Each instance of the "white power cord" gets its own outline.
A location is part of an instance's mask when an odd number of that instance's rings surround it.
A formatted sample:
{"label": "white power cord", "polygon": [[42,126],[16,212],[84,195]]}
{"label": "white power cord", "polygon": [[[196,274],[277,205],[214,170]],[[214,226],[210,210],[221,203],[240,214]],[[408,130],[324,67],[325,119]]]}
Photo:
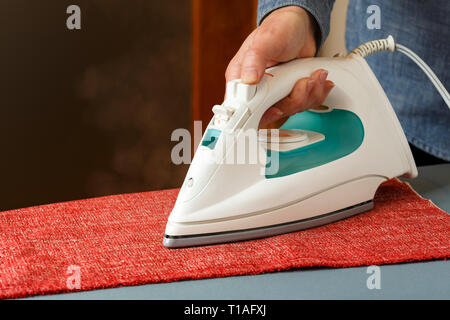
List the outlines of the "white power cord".
{"label": "white power cord", "polygon": [[442,97],[449,108],[450,108],[450,96],[448,92],[442,83],[439,79],[427,64],[416,54],[412,51],[406,47],[400,44],[396,44],[393,37],[391,35],[386,39],[382,39],[369,42],[361,45],[352,51],[351,51],[349,55],[355,54],[364,58],[372,54],[379,52],[385,51],[389,51],[393,52],[396,51],[400,52],[404,54],[417,64],[424,72],[428,77],[436,88],[439,93]]}

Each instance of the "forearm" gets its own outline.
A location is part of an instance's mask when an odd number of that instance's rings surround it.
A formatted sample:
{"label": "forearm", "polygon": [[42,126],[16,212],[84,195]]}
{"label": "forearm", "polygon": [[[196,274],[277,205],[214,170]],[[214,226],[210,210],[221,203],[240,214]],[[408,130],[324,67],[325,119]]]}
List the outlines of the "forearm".
{"label": "forearm", "polygon": [[298,6],[305,9],[315,21],[311,22],[317,27],[316,41],[317,39],[317,46],[320,47],[329,33],[330,19],[330,14],[335,0],[258,0],[258,12],[257,21],[258,25],[272,12],[277,9],[288,6]]}

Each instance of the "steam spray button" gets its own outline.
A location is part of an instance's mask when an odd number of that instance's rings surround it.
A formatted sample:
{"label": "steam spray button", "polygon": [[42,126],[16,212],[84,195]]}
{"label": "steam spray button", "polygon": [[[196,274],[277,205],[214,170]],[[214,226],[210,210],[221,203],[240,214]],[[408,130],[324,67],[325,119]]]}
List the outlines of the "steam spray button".
{"label": "steam spray button", "polygon": [[237,80],[233,80],[227,83],[226,94],[226,100],[237,100],[246,103],[248,102],[255,96],[256,92],[256,85],[243,84],[239,79]]}
{"label": "steam spray button", "polygon": [[238,100],[240,100],[244,102],[248,102],[253,98],[256,93],[256,85],[251,85],[239,83],[237,89],[237,96]]}

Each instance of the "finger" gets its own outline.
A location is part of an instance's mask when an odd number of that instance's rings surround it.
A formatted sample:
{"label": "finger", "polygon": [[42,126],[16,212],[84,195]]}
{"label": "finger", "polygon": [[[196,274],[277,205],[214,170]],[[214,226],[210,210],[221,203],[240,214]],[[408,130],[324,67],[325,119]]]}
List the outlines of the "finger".
{"label": "finger", "polygon": [[267,110],[263,115],[261,119],[259,124],[259,128],[267,128],[269,124],[270,124],[284,117],[284,113],[275,106],[273,106]]}
{"label": "finger", "polygon": [[318,83],[318,84],[322,85],[324,84],[326,80],[328,75],[328,71],[324,69],[318,69],[311,74],[311,78],[317,81]]}
{"label": "finger", "polygon": [[333,82],[327,80],[328,72],[324,70],[319,70],[313,74],[312,78],[316,79],[316,83],[309,96],[308,100],[305,104],[306,108],[315,107],[322,104],[326,98],[328,94],[334,86]]}
{"label": "finger", "polygon": [[333,89],[335,86],[334,82],[333,82],[329,80],[327,80],[325,84],[324,96],[322,101],[321,104],[323,104],[323,102],[329,94]]}
{"label": "finger", "polygon": [[297,81],[288,97],[280,101],[276,105],[283,113],[289,116],[306,110],[317,100],[323,95],[324,91],[324,87],[326,79],[328,72],[323,69],[319,69],[312,74],[310,78],[304,78]]}
{"label": "finger", "polygon": [[315,80],[311,78],[303,78],[298,80],[291,91],[291,93],[285,98],[276,103],[275,105],[279,110],[283,112],[283,114],[289,116],[304,110],[305,103],[306,103],[310,93],[313,88],[315,84]]}
{"label": "finger", "polygon": [[[278,129],[288,120],[290,116],[283,113],[283,115],[278,114],[272,115],[264,115],[260,123],[260,130],[261,128],[268,129]],[[331,92],[335,85],[332,81],[327,80],[325,86],[325,88],[322,100],[325,100],[326,96]],[[300,112],[304,111],[310,108],[316,106],[314,105],[310,107],[303,107],[301,111],[298,112]],[[322,101],[319,105],[320,105],[324,102]]]}
{"label": "finger", "polygon": [[240,78],[241,70],[241,62],[239,61],[239,57],[234,57],[230,62],[226,70],[225,74],[226,82],[227,82]]}
{"label": "finger", "polygon": [[252,42],[256,32],[258,31],[254,30],[246,39],[241,46],[238,51],[232,59],[228,65],[225,73],[225,77],[227,82],[232,80],[241,78],[241,67],[243,58],[245,54],[248,50]]}
{"label": "finger", "polygon": [[260,127],[268,128],[273,123],[282,119],[286,119],[290,116],[321,104],[334,87],[334,83],[326,79],[328,75],[327,71],[323,69],[319,69],[312,74],[310,78],[303,78],[297,81],[289,95],[275,104],[265,112],[260,122]]}
{"label": "finger", "polygon": [[267,125],[271,123],[290,116],[294,114],[299,112],[304,111],[305,102],[308,97],[310,92],[314,85],[315,81],[310,78],[304,78],[297,81],[289,96],[281,100],[268,109],[264,114],[260,122],[260,127],[267,127]]}
{"label": "finger", "polygon": [[250,84],[255,84],[259,82],[261,78],[265,68],[266,64],[266,60],[262,51],[252,50],[247,52],[244,58],[241,68],[241,79],[243,83]]}
{"label": "finger", "polygon": [[273,58],[278,56],[280,51],[281,45],[278,45],[280,38],[277,32],[272,30],[265,30],[269,28],[260,27],[256,32],[250,44],[249,48],[245,53],[242,59],[241,70],[241,78],[243,83],[250,84],[255,84],[259,82],[263,76],[266,68],[269,65],[273,65],[275,60]]}

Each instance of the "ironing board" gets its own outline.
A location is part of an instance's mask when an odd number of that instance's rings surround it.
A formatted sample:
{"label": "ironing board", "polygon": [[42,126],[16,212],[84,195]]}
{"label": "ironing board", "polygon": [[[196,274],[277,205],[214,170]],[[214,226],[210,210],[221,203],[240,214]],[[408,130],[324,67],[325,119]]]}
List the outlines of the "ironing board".
{"label": "ironing board", "polygon": [[[169,300],[186,299],[243,299],[248,300],[255,299],[266,300],[279,299],[284,300],[293,299],[450,299],[450,288],[445,280],[450,278],[449,261],[430,261],[425,262],[384,265],[380,267],[381,281],[381,289],[367,289],[367,280],[371,275],[366,267],[360,267],[339,269],[325,268],[311,268],[286,272],[271,273],[253,276],[244,276],[155,284],[90,291],[53,295],[32,297],[26,299],[165,299]],[[409,183],[423,197],[432,200],[437,206],[450,213],[450,164],[419,167],[419,177]]]}

